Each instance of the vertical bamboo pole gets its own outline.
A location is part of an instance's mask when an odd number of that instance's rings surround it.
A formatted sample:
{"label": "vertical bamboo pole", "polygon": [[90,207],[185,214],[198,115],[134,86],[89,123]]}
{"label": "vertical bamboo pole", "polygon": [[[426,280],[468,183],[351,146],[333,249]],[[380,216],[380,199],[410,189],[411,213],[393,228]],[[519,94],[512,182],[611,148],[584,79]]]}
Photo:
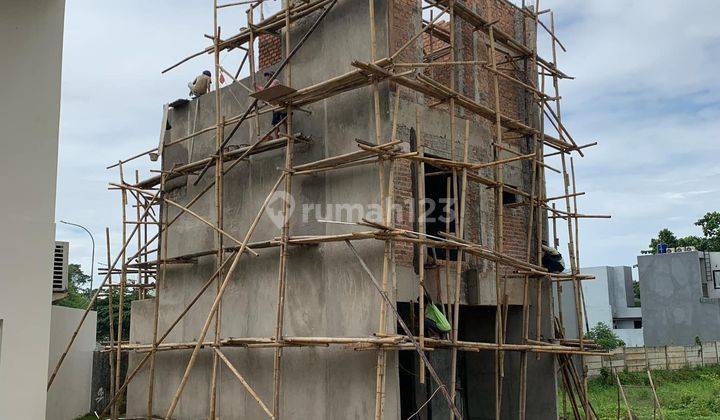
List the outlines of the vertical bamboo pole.
{"label": "vertical bamboo pole", "polygon": [[[255,49],[254,48],[255,39],[254,22],[254,6],[252,5],[248,8],[247,15],[248,29],[249,33],[248,54],[248,60],[250,68],[250,74],[252,90],[256,90],[256,86],[257,82],[256,77]],[[255,129],[255,137],[259,136],[259,114],[255,113],[254,121]],[[261,4],[261,11],[262,9],[262,2]]]}
{"label": "vertical bamboo pole", "polygon": [[[451,290],[455,290],[451,286],[450,281],[451,275],[449,254],[450,250],[446,249],[444,252],[446,261],[444,268],[445,268],[445,282],[448,299],[447,311],[448,321],[453,324],[455,318],[451,315],[455,312],[453,308],[455,299],[453,294],[451,294]],[[451,215],[449,206],[452,195],[452,177],[446,178],[446,192],[445,197],[447,201],[445,209],[445,216],[446,220],[445,227],[445,232],[450,234]],[[449,296],[453,296],[452,300]],[[451,339],[452,337],[452,331],[451,333]]]}
{"label": "vertical bamboo pole", "polygon": [[[456,31],[455,0],[448,0],[449,14],[450,60],[455,62],[457,58],[456,43]],[[455,97],[450,97],[449,102],[450,132],[450,160],[454,161],[456,158],[455,143],[456,137],[456,108]],[[460,293],[459,283],[454,287],[451,338],[453,342],[457,342],[459,325]],[[451,351],[450,391],[451,399],[455,404],[456,398],[457,354],[457,348],[453,347]],[[458,207],[455,202],[457,199],[457,170],[453,165],[452,172],[452,184],[453,188],[456,192],[453,198],[454,211],[457,212]],[[457,283],[461,269],[462,251],[457,250],[455,269],[455,280]],[[455,90],[456,84],[455,66],[450,66],[450,89]],[[450,250],[446,249],[446,266],[448,269],[451,263]],[[449,270],[446,268],[446,285],[450,284]],[[459,234],[459,228],[456,218],[455,223],[455,234]],[[448,211],[450,208],[450,200],[451,196],[450,191],[448,191]],[[450,420],[455,418],[454,412],[450,411]],[[446,226],[446,230],[449,234],[449,226]]]}
{"label": "vertical bamboo pole", "polygon": [[[107,226],[105,230],[106,242],[106,249],[108,268],[110,270],[108,273],[109,278],[108,297],[109,330],[111,351],[109,353],[110,377],[110,395],[115,395],[115,365],[114,361],[116,349],[115,348],[114,316],[113,303],[113,294],[111,268],[112,266],[110,238],[109,228]],[[111,412],[111,417],[113,420],[117,418],[116,407],[113,405]]]}
{"label": "vertical bamboo pole", "polygon": [[[467,191],[467,167],[463,166],[461,177],[461,188],[457,189],[457,183],[455,183],[455,194],[454,203],[455,214],[456,234],[459,238],[464,239],[465,214]],[[457,343],[458,339],[460,316],[460,309],[462,270],[463,250],[458,248],[456,257],[455,270],[455,280],[453,322],[452,339],[453,343]],[[453,401],[455,401],[457,376],[457,347],[453,347],[451,351],[451,394]],[[470,126],[470,120],[466,118],[463,145],[463,163],[468,164]],[[454,123],[451,126],[451,137],[454,130]],[[460,197],[459,208],[458,212],[458,197]],[[452,121],[456,117],[452,114]],[[451,414],[451,419],[453,418],[453,414]]]}
{"label": "vertical bamboo pole", "polygon": [[[557,288],[558,310],[558,316],[560,324],[560,333],[564,335],[564,324],[562,304],[562,282],[556,282]],[[557,218],[553,216],[552,220],[553,232],[553,243],[556,250],[559,246],[559,239],[557,233]],[[556,206],[554,202],[552,205],[553,215],[555,215]]]}
{"label": "vertical bamboo pole", "polygon": [[[148,258],[149,252],[145,252],[143,258],[143,262],[145,265],[145,274],[144,283],[147,287],[149,285],[151,274],[147,271],[151,271],[148,265]],[[143,238],[142,243],[147,243],[148,239],[148,233],[149,223],[145,223],[142,227],[143,231]],[[150,214],[146,212],[143,218],[143,222],[148,222]],[[145,198],[145,204],[146,208],[151,206],[150,202]],[[147,298],[147,291],[144,292],[143,298]],[[162,228],[161,227],[161,223],[158,223],[158,229]],[[156,268],[155,276],[157,276],[157,270]],[[138,252],[140,252],[140,248],[139,246]],[[157,254],[159,258],[159,251]],[[160,222],[160,220],[157,221]]]}
{"label": "vertical bamboo pole", "polygon": [[[223,178],[224,162],[222,146],[224,139],[224,118],[222,114],[220,77],[221,73],[220,64],[220,49],[219,45],[221,30],[218,24],[218,0],[213,0],[214,55],[215,87],[214,97],[215,101],[216,142],[215,147],[218,152],[216,157],[214,190],[215,194],[215,215],[217,229],[215,243],[217,251],[216,256],[216,268],[220,270],[216,283],[216,297],[220,290],[220,280],[222,276],[223,248],[223,236],[220,232],[223,228]],[[216,416],[217,394],[217,387],[220,365],[220,361],[217,352],[213,352],[209,409],[209,420],[215,420]],[[214,336],[214,344],[218,346],[220,339],[222,304],[221,299],[215,315]]]}
{"label": "vertical bamboo pole", "polygon": [[[577,193],[575,172],[574,165],[574,160],[571,156],[570,161],[571,185],[571,189],[573,196],[573,210],[574,214],[578,214],[579,212],[577,201]],[[580,266],[579,251],[579,219],[575,217],[575,234],[574,238],[575,240],[575,258],[576,264],[579,270]]]}
{"label": "vertical bamboo pole", "polygon": [[[122,359],[122,338],[124,307],[124,299],[125,287],[127,279],[126,245],[121,251],[121,275],[119,289],[117,344],[115,375],[114,381],[116,391],[120,386],[121,365]],[[121,191],[122,211],[121,210],[122,219],[122,242],[127,244],[127,217],[126,213],[127,199],[127,191],[124,187]],[[120,179],[120,184],[125,185],[123,173],[123,165],[121,161],[119,165]],[[121,398],[117,398],[115,404],[116,410],[116,414],[119,415]]]}
{"label": "vertical bamboo pole", "polygon": [[[383,205],[384,213],[384,224],[390,227],[394,226],[393,209],[394,181],[395,173],[395,161],[391,159],[387,161],[388,170],[387,183],[384,189]],[[376,414],[380,420],[383,416],[385,395],[387,362],[387,353],[385,349],[379,349],[379,355],[377,373],[382,374],[375,386],[379,386],[379,408],[376,404]],[[382,287],[385,294],[388,292],[389,276],[395,274],[394,246],[392,240],[386,240],[384,246],[382,281]],[[397,85],[394,105],[393,110],[393,117],[391,135],[391,141],[396,140],[399,110],[400,94],[399,84]],[[381,299],[380,304],[380,311],[379,334],[382,336],[387,334],[388,325],[388,308]]]}
{"label": "vertical bamboo pole", "polygon": [[[167,261],[168,234],[166,227],[168,224],[168,215],[167,206],[164,210],[160,205],[159,229],[160,241],[158,248],[158,254],[157,275],[155,283],[155,290],[153,322],[153,351],[151,352],[150,361],[148,387],[147,420],[153,419],[153,410],[154,396],[156,351],[158,344],[158,335],[161,287],[164,285],[166,273]],[[161,175],[160,194],[164,196],[165,188],[166,174]],[[148,207],[152,204],[148,202]]]}
{"label": "vertical bamboo pole", "polygon": [[[540,111],[539,129],[540,133],[539,140],[539,146],[540,152],[538,156],[539,185],[538,196],[538,205],[536,208],[536,217],[538,221],[536,239],[536,249],[537,253],[536,258],[538,262],[542,262],[542,243],[544,236],[543,232],[544,228],[544,212],[542,204],[545,204],[545,174],[544,159],[545,131],[544,119]],[[550,285],[549,278],[540,278],[537,283],[536,298],[536,340],[540,340],[541,336],[542,318],[542,294],[541,290],[543,286],[542,280],[546,280]],[[545,81],[544,76],[541,79],[540,91],[545,92]],[[544,98],[540,98],[539,107],[541,112],[544,104]],[[539,0],[536,0],[536,9],[539,9]],[[536,23],[535,29],[537,33],[537,15],[535,15]],[[535,359],[539,359],[540,355],[538,352]],[[536,53],[533,60],[537,60]],[[561,285],[561,282],[556,283]]]}
{"label": "vertical bamboo pole", "polygon": [[[502,131],[499,95],[499,85],[498,81],[494,32],[494,28],[490,25],[489,30],[490,45],[489,52],[491,64],[493,71],[493,83],[495,116],[496,144],[493,150],[493,160],[500,160],[499,148],[502,144]],[[495,252],[503,253],[504,234],[503,230],[504,216],[503,199],[504,183],[504,165],[498,163],[495,167],[494,177],[497,184],[495,195],[496,218],[495,223]],[[501,296],[500,297],[501,268],[500,264],[496,262],[495,268],[496,302],[496,344],[501,345],[504,341],[502,326],[503,326],[502,315],[500,308]],[[499,420],[501,413],[501,403],[504,356],[501,351],[496,350],[495,370],[496,374],[495,395],[496,400],[495,417]]]}
{"label": "vertical bamboo pole", "polygon": [[[283,336],[285,294],[287,271],[288,243],[290,216],[289,200],[285,199],[283,206],[283,221],[280,252],[276,328],[275,336],[278,342],[282,344]],[[285,159],[285,194],[288,198],[292,193],[293,142],[293,127],[292,104],[288,103],[286,109],[287,116],[286,123],[288,138]],[[276,419],[280,418],[281,370],[283,346],[278,346],[275,351],[274,368],[273,409],[273,415]],[[290,15],[291,6],[289,0],[283,0],[285,11],[285,57],[289,57],[291,52]],[[289,61],[285,67],[286,83],[288,87],[292,87],[292,66]]]}
{"label": "vertical bamboo pole", "polygon": [[[419,243],[418,273],[419,273],[418,295],[419,313],[418,322],[419,334],[419,344],[421,351],[424,351],[424,318],[425,308],[424,304],[426,247],[425,243]],[[416,162],[417,168],[416,176],[418,188],[418,204],[417,209],[418,231],[424,235],[426,231],[425,196],[425,164],[423,160]],[[416,104],[415,108],[416,116],[416,137],[417,151],[420,157],[424,157],[424,141],[422,135],[419,97],[416,93]],[[425,384],[425,366],[424,361],[420,357],[419,364],[419,384]],[[441,300],[440,305],[443,305]]]}
{"label": "vertical bamboo pole", "polygon": [[[532,143],[535,154],[532,164],[530,199],[528,214],[528,228],[526,238],[526,261],[531,264],[533,258],[532,247],[533,231],[539,230],[534,224],[540,225],[542,222],[538,216],[537,222],[534,219],[536,206],[539,206],[537,190],[542,190],[543,186],[538,181],[539,160],[543,154],[543,150],[538,144],[537,134],[532,133]],[[519,419],[524,420],[526,415],[527,387],[527,374],[528,352],[523,352],[521,356],[520,379],[520,390]],[[529,298],[529,276],[525,275],[523,281],[523,312],[522,339],[525,344],[529,337],[529,321],[530,317]],[[538,126],[535,115],[530,113],[539,105],[542,111],[541,98],[534,91],[529,106],[526,110],[526,118],[529,126]],[[531,63],[525,58],[525,76],[532,88],[536,86],[535,74],[537,67],[537,55],[533,53]],[[537,14],[535,14],[535,22],[532,41],[528,41],[527,24],[527,19],[523,16],[523,35],[526,45],[532,43],[534,52],[537,47]],[[542,303],[538,301],[536,305]],[[523,8],[525,7],[523,0]]]}
{"label": "vertical bamboo pole", "polygon": [[[136,219],[138,224],[142,223],[140,210],[141,204],[141,198],[139,194],[135,194]],[[142,246],[142,226],[137,233],[137,247],[139,253]],[[138,266],[138,279],[137,277],[138,284],[143,284],[143,267]],[[137,299],[144,299],[146,288],[140,288],[137,292],[138,294]],[[139,181],[139,171],[135,169],[135,180],[137,184]],[[141,257],[142,256],[138,254],[136,258],[136,262],[139,263],[142,261]]]}
{"label": "vertical bamboo pole", "polygon": [[[570,203],[570,181],[566,161],[565,153],[560,153],[562,168],[562,173],[565,196],[565,209],[568,214],[567,218],[568,232],[568,251],[570,259],[572,280],[575,302],[578,335],[579,339],[580,349],[584,351],[584,336],[583,319],[581,307],[581,293],[579,280],[577,279],[578,269],[576,257],[577,255],[574,239],[574,231],[573,222],[577,224],[577,219],[573,214],[573,210]],[[584,356],[580,355],[580,359],[583,377],[582,384],[584,410],[586,418],[590,418],[589,409],[589,402],[587,396],[587,376],[585,366]],[[552,49],[553,64],[557,69],[557,56],[554,25],[554,17],[552,12],[550,13],[551,23],[550,29],[552,37],[551,43]],[[555,103],[559,138],[563,141],[563,136],[560,101],[556,99]],[[552,76],[553,80],[554,94],[556,98],[560,98],[559,87],[559,83],[557,74],[553,72]]]}
{"label": "vertical bamboo pole", "polygon": [[[374,419],[379,420],[382,418],[383,406],[383,397],[385,377],[386,354],[384,350],[378,349],[377,353],[376,370],[375,408]],[[379,86],[377,81],[373,81],[373,96],[375,139],[377,144],[382,144],[380,103]],[[377,61],[377,45],[375,7],[374,0],[368,0],[369,11],[371,48],[371,62]],[[385,171],[384,162],[381,160],[379,164],[379,173],[381,210],[384,216],[387,203],[388,193],[386,187],[384,172]],[[385,293],[387,290],[390,250],[390,242],[386,240],[384,245],[383,262],[382,287]],[[381,333],[385,331],[386,317],[386,308],[381,298],[379,301],[380,308],[379,330]]]}

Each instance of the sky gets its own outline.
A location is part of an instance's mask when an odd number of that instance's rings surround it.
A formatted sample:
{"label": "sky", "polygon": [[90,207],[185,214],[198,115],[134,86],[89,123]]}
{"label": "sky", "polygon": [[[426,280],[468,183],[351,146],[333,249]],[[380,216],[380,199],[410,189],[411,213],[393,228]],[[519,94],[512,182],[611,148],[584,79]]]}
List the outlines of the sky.
{"label": "sky", "polygon": [[[575,157],[578,190],[587,193],[577,199],[581,214],[612,214],[612,219],[582,219],[580,227],[581,266],[635,265],[638,253],[665,226],[680,236],[702,233],[692,224],[707,211],[720,210],[720,80],[717,67],[720,62],[720,2],[713,0],[634,0],[577,1],[573,0],[542,0],[540,9],[553,8],[557,36],[568,51],[558,53],[559,67],[575,79],[560,82],[563,123],[580,145],[596,141],[599,145],[585,150],[585,158]],[[120,193],[107,190],[108,182],[117,182],[118,171],[104,168],[120,160],[158,145],[162,104],[187,95],[186,83],[212,64],[212,55],[201,56],[164,75],[161,70],[210,43],[202,34],[212,34],[212,1],[179,2],[167,0],[114,2],[103,0],[66,0],[56,218],[83,225],[94,234],[96,266],[106,262],[105,227],[110,228],[113,255],[120,249]],[[70,263],[81,263],[84,272],[90,272],[91,242],[82,229],[57,223],[56,239],[70,241]],[[234,33],[245,24],[245,11],[236,7],[223,9],[220,23],[224,33]],[[133,180],[136,168],[145,174],[155,166],[143,157],[125,168],[125,178]],[[540,55],[551,58],[547,33],[540,33]],[[237,68],[241,55],[231,53],[221,62],[225,68]],[[548,195],[560,194],[559,177],[549,178]],[[542,15],[549,27],[549,14]]]}

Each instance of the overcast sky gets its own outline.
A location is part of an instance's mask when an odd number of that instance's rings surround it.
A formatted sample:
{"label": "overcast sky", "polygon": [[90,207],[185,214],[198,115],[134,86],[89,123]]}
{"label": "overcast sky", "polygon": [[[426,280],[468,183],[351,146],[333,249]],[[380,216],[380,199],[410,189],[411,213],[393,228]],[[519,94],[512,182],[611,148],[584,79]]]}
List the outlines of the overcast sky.
{"label": "overcast sky", "polygon": [[[718,164],[720,125],[720,27],[716,21],[720,11],[720,1],[546,0],[540,6],[555,10],[557,35],[569,51],[559,55],[559,66],[576,80],[564,81],[560,87],[564,123],[578,143],[600,142],[598,146],[586,150],[586,157],[576,160],[578,189],[588,194],[578,199],[581,213],[611,214],[613,219],[590,219],[581,221],[581,266],[634,265],[638,253],[661,228],[668,227],[678,235],[702,234],[692,223],[706,212],[720,209],[720,168]],[[107,190],[107,183],[117,179],[117,171],[106,171],[105,166],[157,146],[162,104],[187,95],[186,82],[212,65],[212,56],[202,56],[163,76],[160,70],[209,43],[202,33],[212,34],[212,2],[67,0],[66,9],[56,219],[85,225],[94,233],[97,244],[96,259],[105,262],[104,227],[110,226],[114,253],[119,249],[120,193]],[[56,239],[70,241],[70,262],[82,263],[84,272],[90,272],[90,242],[84,231],[58,223]],[[234,32],[244,24],[244,12],[237,8],[224,9],[223,34]],[[133,178],[136,167],[146,172],[151,166],[145,158],[126,170],[126,178]],[[233,53],[222,61],[226,68],[236,68],[241,57]],[[550,195],[556,194],[560,179],[555,176],[548,187]],[[542,55],[550,58],[546,43],[541,45]]]}

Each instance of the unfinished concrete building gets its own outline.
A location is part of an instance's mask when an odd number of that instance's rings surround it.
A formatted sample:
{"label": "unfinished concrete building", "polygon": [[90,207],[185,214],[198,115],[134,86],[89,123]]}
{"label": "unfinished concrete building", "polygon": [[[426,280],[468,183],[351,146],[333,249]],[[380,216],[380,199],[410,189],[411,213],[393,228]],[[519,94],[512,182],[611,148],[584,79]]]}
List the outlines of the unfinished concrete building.
{"label": "unfinished concrete building", "polygon": [[[180,419],[214,418],[363,419],[448,418],[556,418],[556,381],[572,399],[575,417],[593,418],[582,372],[563,362],[570,356],[596,353],[591,343],[565,339],[553,311],[550,283],[569,282],[578,308],[579,255],[573,243],[579,217],[574,178],[565,156],[583,153],[560,121],[558,80],[567,77],[552,61],[535,54],[536,34],[547,27],[554,57],[557,41],[551,21],[542,25],[536,8],[518,7],[504,0],[283,1],[283,10],[269,17],[260,16],[259,0],[248,7],[249,26],[231,37],[217,29],[211,46],[196,55],[215,54],[215,85],[223,74],[231,83],[191,101],[177,101],[166,107],[159,147],[119,163],[123,201],[136,200],[136,210],[124,212],[124,246],[106,274],[104,286],[137,290],[143,299],[132,303],[130,337],[113,337],[107,351],[118,372],[120,352],[131,352],[127,377],[115,376],[112,404],[105,410],[116,416],[125,392],[128,417]],[[550,273],[540,264],[541,241],[557,237],[558,223],[548,224],[548,215],[568,229],[569,273]],[[162,171],[143,180],[127,180],[129,161],[147,154],[161,157]],[[452,324],[448,335],[427,331],[424,319],[432,302]],[[563,196],[546,197],[546,168],[566,180]],[[245,55],[237,72],[219,65],[221,52]],[[250,76],[237,80],[244,65]],[[545,161],[552,155],[560,169]],[[544,94],[545,83],[555,91]]]}

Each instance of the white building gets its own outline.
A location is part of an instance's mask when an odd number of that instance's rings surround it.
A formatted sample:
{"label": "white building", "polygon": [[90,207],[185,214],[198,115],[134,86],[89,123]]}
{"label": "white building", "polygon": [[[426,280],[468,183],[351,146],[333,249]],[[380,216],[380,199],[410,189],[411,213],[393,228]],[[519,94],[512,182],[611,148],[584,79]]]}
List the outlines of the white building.
{"label": "white building", "polygon": [[0,243],[0,419],[43,419],[46,415],[46,392],[48,369],[51,316],[51,266],[54,244],[54,221],[57,166],[64,0],[2,0],[0,4],[0,73],[5,81],[0,102],[0,227],[4,239]]}
{"label": "white building", "polygon": [[[581,314],[582,322],[591,328],[600,322],[608,325],[627,346],[644,346],[643,336],[641,307],[635,305],[634,298],[631,266],[601,266],[596,267],[581,268],[580,273],[594,276],[595,280],[586,280],[581,282],[584,299],[584,307]],[[565,281],[562,290],[562,304],[563,320],[566,330],[566,336],[570,338],[577,338],[577,321],[572,284]],[[556,289],[555,301],[558,302]]]}

